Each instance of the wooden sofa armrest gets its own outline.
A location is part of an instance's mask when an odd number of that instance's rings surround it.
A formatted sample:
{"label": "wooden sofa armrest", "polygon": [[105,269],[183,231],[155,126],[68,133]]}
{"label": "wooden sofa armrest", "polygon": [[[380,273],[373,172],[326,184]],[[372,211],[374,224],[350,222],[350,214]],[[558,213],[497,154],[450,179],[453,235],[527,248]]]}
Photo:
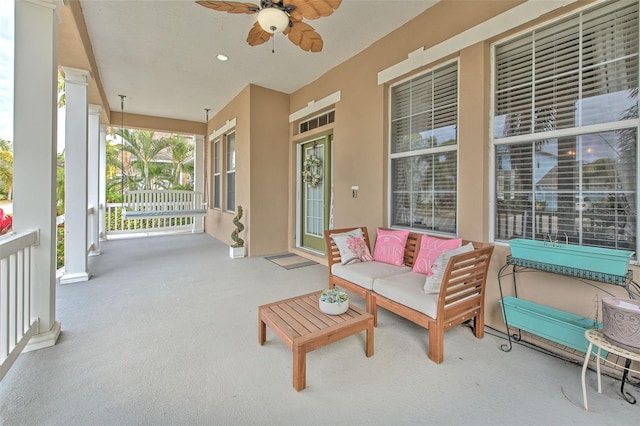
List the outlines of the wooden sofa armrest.
{"label": "wooden sofa armrest", "polygon": [[438,301],[438,321],[445,329],[462,323],[472,318],[476,318],[474,326],[476,337],[481,338],[483,334],[484,324],[484,303],[486,283],[489,267],[494,247],[489,244],[472,242],[476,248],[472,251],[454,256],[449,260],[443,279]]}

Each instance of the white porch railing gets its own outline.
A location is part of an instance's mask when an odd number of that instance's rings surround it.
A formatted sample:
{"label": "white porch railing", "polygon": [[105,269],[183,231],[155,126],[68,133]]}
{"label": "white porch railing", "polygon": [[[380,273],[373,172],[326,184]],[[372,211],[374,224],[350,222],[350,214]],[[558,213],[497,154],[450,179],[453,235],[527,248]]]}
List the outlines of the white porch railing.
{"label": "white porch railing", "polygon": [[31,318],[32,280],[32,247],[38,243],[39,231],[33,231],[13,234],[0,239],[0,381],[4,377],[32,336],[37,332],[38,324],[38,318]]}

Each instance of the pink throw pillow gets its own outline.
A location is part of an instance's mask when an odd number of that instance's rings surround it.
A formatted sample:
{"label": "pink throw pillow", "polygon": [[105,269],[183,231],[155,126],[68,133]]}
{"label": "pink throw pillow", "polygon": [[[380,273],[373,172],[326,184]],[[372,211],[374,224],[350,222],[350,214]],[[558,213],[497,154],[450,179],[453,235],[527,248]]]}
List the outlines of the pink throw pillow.
{"label": "pink throw pillow", "polygon": [[427,235],[422,235],[419,251],[413,267],[413,271],[429,276],[433,275],[432,267],[439,255],[446,251],[452,250],[460,247],[462,243],[462,238],[452,239],[435,238]]}
{"label": "pink throw pillow", "polygon": [[386,263],[398,266],[402,266],[404,263],[404,252],[409,232],[408,230],[390,230],[378,229],[376,243],[373,256],[375,261]]}

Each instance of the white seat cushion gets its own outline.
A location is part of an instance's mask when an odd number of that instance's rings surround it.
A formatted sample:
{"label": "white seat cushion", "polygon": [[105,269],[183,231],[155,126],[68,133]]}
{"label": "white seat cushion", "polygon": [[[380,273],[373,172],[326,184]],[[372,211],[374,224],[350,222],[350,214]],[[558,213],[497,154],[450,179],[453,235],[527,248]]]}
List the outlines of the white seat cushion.
{"label": "white seat cushion", "polygon": [[[372,290],[374,280],[378,278],[383,278],[405,273],[411,269],[407,266],[397,266],[374,261],[357,263],[346,265],[332,264],[332,274],[355,284],[368,290]],[[422,286],[424,283],[425,278],[422,274]]]}
{"label": "white seat cushion", "polygon": [[402,274],[389,277],[375,279],[373,286],[374,292],[403,305],[425,314],[432,318],[436,319],[437,311],[438,294],[425,294],[424,289],[425,275],[411,271]]}

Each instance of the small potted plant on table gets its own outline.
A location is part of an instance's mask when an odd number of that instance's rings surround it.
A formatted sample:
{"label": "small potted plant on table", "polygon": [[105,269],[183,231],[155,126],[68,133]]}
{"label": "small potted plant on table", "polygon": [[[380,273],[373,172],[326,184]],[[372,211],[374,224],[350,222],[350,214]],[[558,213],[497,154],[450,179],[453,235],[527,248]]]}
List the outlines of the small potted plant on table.
{"label": "small potted plant on table", "polygon": [[338,286],[334,286],[334,289],[326,289],[319,295],[319,309],[323,312],[330,315],[337,315],[345,313],[349,308],[349,297],[348,293]]}

